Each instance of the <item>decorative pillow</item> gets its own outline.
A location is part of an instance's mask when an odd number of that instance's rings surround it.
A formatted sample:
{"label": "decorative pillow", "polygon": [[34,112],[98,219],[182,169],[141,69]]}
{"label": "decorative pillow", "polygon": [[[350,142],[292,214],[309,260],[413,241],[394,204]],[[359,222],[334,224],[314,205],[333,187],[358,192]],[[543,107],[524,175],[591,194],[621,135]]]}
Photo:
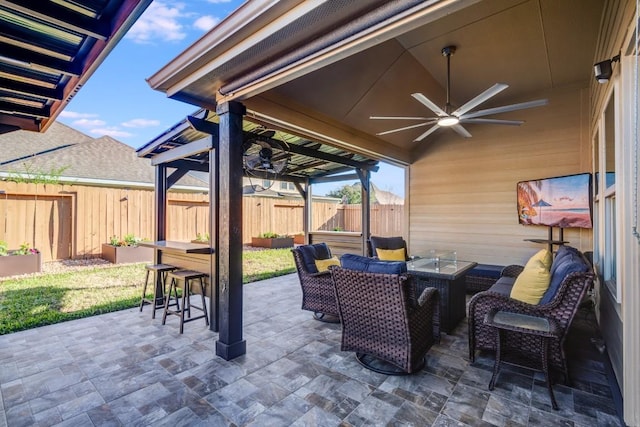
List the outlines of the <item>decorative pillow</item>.
{"label": "decorative pillow", "polygon": [[406,261],[405,254],[405,248],[395,249],[386,249],[376,248],[376,252],[379,259],[383,261]]}
{"label": "decorative pillow", "polygon": [[326,259],[331,258],[331,254],[328,246],[324,243],[316,243],[318,244],[306,245],[302,245],[297,248],[302,256],[303,262],[306,268],[309,273],[317,273],[318,270],[314,262],[318,259]]}
{"label": "decorative pillow", "polygon": [[537,260],[541,261],[547,270],[550,270],[551,265],[553,260],[551,252],[547,249],[541,249],[528,260],[526,267],[529,263],[533,263]]}
{"label": "decorative pillow", "polygon": [[329,266],[334,265],[340,266],[340,262],[338,258],[335,256],[334,257],[327,259],[321,259],[315,260],[315,264],[318,271],[319,272],[327,271],[329,267]]}
{"label": "decorative pillow", "polygon": [[550,280],[550,272],[541,260],[537,259],[527,263],[524,269],[516,279],[510,294],[511,298],[530,304],[537,305],[540,301],[549,286]]}
{"label": "decorative pillow", "polygon": [[407,272],[406,262],[388,261],[383,261],[353,254],[344,254],[340,259],[342,268],[344,268],[359,271],[374,273],[393,274],[399,274]]}
{"label": "decorative pillow", "polygon": [[548,290],[544,294],[540,304],[546,304],[552,301],[559,289],[566,276],[573,272],[585,272],[589,270],[589,266],[585,262],[584,258],[577,252],[568,251],[558,262],[558,260],[554,261],[550,283]]}

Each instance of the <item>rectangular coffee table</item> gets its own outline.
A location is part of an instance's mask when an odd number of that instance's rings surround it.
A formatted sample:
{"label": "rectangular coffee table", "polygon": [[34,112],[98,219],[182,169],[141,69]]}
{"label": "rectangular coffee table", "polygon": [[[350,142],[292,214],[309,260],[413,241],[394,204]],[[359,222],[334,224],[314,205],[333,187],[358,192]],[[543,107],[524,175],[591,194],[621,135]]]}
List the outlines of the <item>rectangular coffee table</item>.
{"label": "rectangular coffee table", "polygon": [[476,266],[477,262],[442,260],[435,260],[431,258],[419,258],[407,262],[408,273],[416,277],[418,296],[427,287],[433,287],[438,290],[440,299],[440,332],[450,333],[466,315],[465,275]]}

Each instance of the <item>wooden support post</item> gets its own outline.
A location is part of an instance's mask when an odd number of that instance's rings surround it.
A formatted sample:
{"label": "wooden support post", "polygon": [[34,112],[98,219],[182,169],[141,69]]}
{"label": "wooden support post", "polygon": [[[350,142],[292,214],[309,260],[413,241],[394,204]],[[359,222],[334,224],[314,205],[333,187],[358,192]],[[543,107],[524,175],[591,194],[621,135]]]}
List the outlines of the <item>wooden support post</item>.
{"label": "wooden support post", "polygon": [[[167,173],[167,169],[165,165],[161,164],[156,166],[155,171],[155,189],[154,193],[155,201],[154,206],[155,232],[154,241],[166,240],[167,220],[167,194],[168,188]],[[155,295],[164,295],[164,286],[161,278],[162,274],[156,274],[156,279],[155,283],[156,289]],[[158,264],[162,262],[161,253],[159,250],[154,250],[154,263]]]}
{"label": "wooden support post", "polygon": [[218,274],[217,261],[213,262],[218,258],[218,203],[216,195],[218,194],[217,188],[216,167],[217,149],[209,151],[209,224],[209,245],[217,251],[211,255],[210,264],[209,282],[210,284],[209,291],[210,305],[209,313],[210,319],[209,326],[211,331],[219,332],[219,279]]}
{"label": "wooden support post", "polygon": [[367,251],[367,242],[370,237],[370,170],[358,169],[356,171],[360,179],[362,191],[361,195],[362,217],[362,251],[364,256],[368,256]]}
{"label": "wooden support post", "polygon": [[306,190],[304,193],[304,214],[303,220],[304,236],[305,244],[310,244],[310,235],[311,227],[313,226],[312,221],[312,212],[313,208],[312,201],[312,186],[309,179],[307,177],[306,184]]}
{"label": "wooden support post", "polygon": [[215,203],[216,209],[211,213],[217,216],[215,234],[217,241],[217,253],[215,257],[217,261],[217,276],[219,291],[218,315],[219,323],[219,338],[216,342],[216,354],[227,361],[246,353],[246,343],[242,336],[243,328],[242,237],[242,180],[243,176],[242,157],[242,147],[243,139],[242,120],[246,110],[242,104],[233,101],[219,104],[216,111],[219,117],[219,139],[215,157],[216,181]]}

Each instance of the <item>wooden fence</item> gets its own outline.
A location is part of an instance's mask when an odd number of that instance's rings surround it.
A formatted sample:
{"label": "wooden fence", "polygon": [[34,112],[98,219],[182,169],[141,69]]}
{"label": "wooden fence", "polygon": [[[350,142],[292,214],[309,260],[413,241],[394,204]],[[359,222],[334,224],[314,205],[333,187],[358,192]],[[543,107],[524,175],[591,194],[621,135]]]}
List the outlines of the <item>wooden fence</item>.
{"label": "wooden fence", "polygon": [[[148,240],[154,237],[154,189],[133,189],[61,184],[37,184],[0,182],[0,240],[6,241],[11,249],[18,248],[23,241],[40,250],[45,261],[63,259],[100,256],[102,244],[108,242],[111,236],[123,237],[128,233]],[[280,234],[295,234],[303,231],[303,203],[301,199],[287,199],[263,197],[243,197],[243,241],[250,244],[251,238],[265,232],[274,232]],[[198,233],[205,235],[209,228],[209,208],[208,197],[205,193],[170,191],[168,195],[168,222],[167,239],[188,241],[196,238]],[[312,212],[312,230],[328,230],[361,231],[360,205],[343,205],[328,201],[314,201]],[[373,206],[371,212],[371,234],[384,235],[403,235],[404,213],[402,205],[387,206]]]}

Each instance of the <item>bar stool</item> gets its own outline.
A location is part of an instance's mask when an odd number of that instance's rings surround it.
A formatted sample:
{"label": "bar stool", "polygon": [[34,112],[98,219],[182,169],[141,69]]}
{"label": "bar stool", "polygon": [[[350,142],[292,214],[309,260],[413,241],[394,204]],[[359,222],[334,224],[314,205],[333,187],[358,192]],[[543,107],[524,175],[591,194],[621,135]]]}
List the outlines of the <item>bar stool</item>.
{"label": "bar stool", "polygon": [[[160,308],[164,308],[164,299],[166,299],[166,290],[167,274],[172,271],[177,269],[177,267],[166,264],[150,264],[145,266],[146,274],[142,297],[140,304],[140,312],[142,312],[144,304],[153,304],[152,319],[155,319],[156,310]],[[154,282],[153,285],[153,299],[146,298],[146,291],[147,289],[149,276],[151,271],[153,271],[156,278],[160,275],[162,283],[163,295],[158,297],[157,292],[157,288]],[[173,305],[177,304],[177,294],[176,297],[176,301]]]}
{"label": "bar stool", "polygon": [[[207,326],[209,322],[204,294],[204,283],[203,279],[208,276],[207,274],[191,270],[178,270],[169,272],[167,276],[171,279],[168,296],[165,301],[162,324],[164,325],[168,314],[176,315],[180,317],[180,332],[182,335],[184,323],[202,318],[204,318]],[[192,286],[196,280],[200,287],[202,303],[201,307],[191,304]],[[168,309],[171,305],[172,293],[172,289],[175,295],[175,302],[178,302],[177,292],[178,281],[183,280],[181,300],[182,298],[182,310],[178,304],[176,310]],[[200,310],[204,313],[196,317],[191,317],[191,308]],[[189,318],[185,319],[185,312],[187,312]]]}

